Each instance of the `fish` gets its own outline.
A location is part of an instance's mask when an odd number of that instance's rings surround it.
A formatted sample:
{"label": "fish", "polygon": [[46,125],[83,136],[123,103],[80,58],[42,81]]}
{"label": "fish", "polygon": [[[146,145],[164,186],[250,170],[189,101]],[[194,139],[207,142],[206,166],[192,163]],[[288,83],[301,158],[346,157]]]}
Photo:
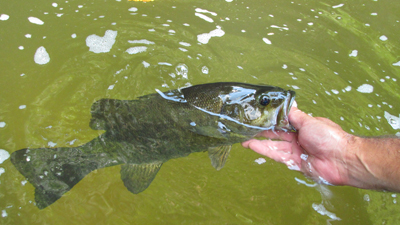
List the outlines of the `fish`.
{"label": "fish", "polygon": [[139,97],[133,100],[101,99],[93,103],[91,109],[91,119],[89,125],[93,130],[105,130],[102,134],[85,144],[74,147],[41,148],[35,149],[27,148],[15,151],[11,156],[11,161],[16,168],[35,189],[35,201],[38,208],[43,209],[54,203],[73,187],[89,173],[100,168],[121,165],[120,176],[126,188],[134,194],[139,194],[148,188],[163,164],[170,159],[188,156],[190,153],[207,151],[213,167],[218,170],[224,166],[233,144],[248,140],[264,130],[279,130],[289,132],[296,132],[288,120],[288,114],[295,97],[295,92],[274,86],[231,82],[220,82],[203,84],[162,92],[156,88],[155,93]]}

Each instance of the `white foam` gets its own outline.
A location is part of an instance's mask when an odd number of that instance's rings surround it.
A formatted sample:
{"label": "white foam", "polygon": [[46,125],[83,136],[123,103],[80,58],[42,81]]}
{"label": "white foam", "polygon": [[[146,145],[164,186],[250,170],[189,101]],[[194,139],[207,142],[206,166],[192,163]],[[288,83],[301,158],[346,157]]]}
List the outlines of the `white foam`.
{"label": "white foam", "polygon": [[150,65],[148,62],[144,61],[142,63],[145,68],[148,68]]}
{"label": "white foam", "polygon": [[135,7],[132,7],[128,9],[128,11],[132,12],[136,12],[139,10]]}
{"label": "white foam", "polygon": [[43,46],[42,46],[38,48],[35,53],[34,58],[35,63],[36,63],[41,65],[46,64],[50,61],[50,57],[46,50]]}
{"label": "white foam", "polygon": [[7,217],[8,215],[6,211],[7,210],[2,210],[2,215],[1,213],[2,217]]}
{"label": "white foam", "polygon": [[400,114],[399,117],[397,117],[385,111],[384,113],[384,117],[386,118],[388,122],[392,127],[394,129],[400,129]]}
{"label": "white foam", "polygon": [[261,164],[265,163],[266,161],[267,160],[263,158],[259,158],[255,160],[256,163]]}
{"label": "white foam", "polygon": [[103,37],[98,36],[94,34],[90,35],[86,38],[86,44],[89,48],[89,51],[91,51],[95,53],[105,53],[110,51],[112,47],[115,42],[115,39],[117,35],[117,31],[109,30],[108,29]]}
{"label": "white foam", "polygon": [[199,13],[208,13],[214,16],[217,16],[217,13],[209,11],[204,9],[198,8],[196,8],[195,11]]}
{"label": "white foam", "polygon": [[31,23],[39,25],[43,25],[45,23],[43,21],[38,18],[34,17],[28,17],[28,19]]}
{"label": "white foam", "polygon": [[308,159],[308,155],[306,154],[302,154],[301,153],[300,158],[305,161]]}
{"label": "white foam", "polygon": [[332,8],[338,8],[344,6],[343,2],[342,4],[340,4],[332,6]]}
{"label": "white foam", "polygon": [[221,37],[226,33],[220,28],[222,27],[217,26],[217,29],[213,30],[208,33],[205,33],[197,35],[197,41],[203,44],[207,44],[211,38],[212,37]]}
{"label": "white foam", "polygon": [[48,144],[49,147],[54,147],[58,144],[51,141],[49,141]]}
{"label": "white foam", "polygon": [[211,23],[215,21],[211,18],[201,13],[195,13],[195,17],[196,16],[206,21]]}
{"label": "white foam", "polygon": [[394,66],[400,66],[400,61],[397,62],[392,64]]}
{"label": "white foam", "polygon": [[179,42],[179,44],[187,47],[191,46],[191,44],[186,42]]}
{"label": "white foam", "polygon": [[386,41],[389,39],[384,35],[383,35],[378,38],[382,41]]}
{"label": "white foam", "polygon": [[144,52],[147,50],[147,47],[143,46],[139,46],[135,47],[132,47],[127,49],[126,52],[129,54],[136,54]]}
{"label": "white foam", "polygon": [[360,86],[357,88],[357,92],[358,91],[362,93],[372,93],[373,91],[373,86],[369,84],[364,84]]}
{"label": "white foam", "polygon": [[358,51],[357,50],[353,50],[349,55],[351,57],[356,57],[358,55]]}
{"label": "white foam", "polygon": [[9,15],[5,14],[1,14],[0,16],[0,20],[4,21],[9,19]]}
{"label": "white foam", "polygon": [[323,205],[324,204],[319,204],[313,203],[312,206],[315,211],[322,215],[326,215],[327,216],[333,220],[341,220],[340,218],[336,216],[337,215],[333,213],[328,211]]}
{"label": "white foam", "polygon": [[10,157],[10,154],[8,153],[9,152],[3,149],[0,149],[0,164],[1,164]]}
{"label": "white foam", "polygon": [[149,45],[151,44],[155,44],[154,42],[144,39],[140,39],[142,40],[128,40],[129,43],[136,44],[145,44]]}
{"label": "white foam", "polygon": [[1,175],[1,174],[5,173],[5,169],[1,167],[0,168],[0,177]]}
{"label": "white foam", "polygon": [[273,43],[268,39],[267,38],[263,38],[263,40],[265,43],[270,45],[271,44]]}
{"label": "white foam", "polygon": [[203,74],[208,74],[209,72],[209,70],[207,66],[203,66],[201,70]]}

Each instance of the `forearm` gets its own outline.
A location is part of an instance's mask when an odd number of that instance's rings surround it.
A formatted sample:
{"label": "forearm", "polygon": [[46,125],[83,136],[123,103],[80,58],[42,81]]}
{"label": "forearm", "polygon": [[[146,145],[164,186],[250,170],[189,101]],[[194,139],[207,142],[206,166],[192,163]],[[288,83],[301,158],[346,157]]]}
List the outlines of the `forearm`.
{"label": "forearm", "polygon": [[352,136],[351,141],[349,140],[347,152],[349,153],[346,161],[346,165],[348,170],[348,185],[370,189],[395,191],[400,192],[400,139],[396,138],[364,138]]}

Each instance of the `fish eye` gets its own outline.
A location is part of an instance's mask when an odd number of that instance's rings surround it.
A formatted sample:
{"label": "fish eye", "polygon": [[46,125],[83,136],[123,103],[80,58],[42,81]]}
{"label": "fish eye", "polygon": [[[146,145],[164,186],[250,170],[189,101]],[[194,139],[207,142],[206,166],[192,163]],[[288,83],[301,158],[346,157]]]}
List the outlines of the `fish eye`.
{"label": "fish eye", "polygon": [[271,101],[269,97],[267,96],[262,96],[260,99],[260,104],[263,106],[267,106],[270,102]]}

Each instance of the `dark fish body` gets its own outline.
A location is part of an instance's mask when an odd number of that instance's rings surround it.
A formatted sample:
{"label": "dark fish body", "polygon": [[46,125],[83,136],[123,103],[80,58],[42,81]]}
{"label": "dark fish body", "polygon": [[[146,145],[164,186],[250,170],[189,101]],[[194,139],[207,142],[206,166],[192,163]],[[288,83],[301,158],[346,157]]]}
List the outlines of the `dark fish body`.
{"label": "dark fish body", "polygon": [[213,83],[192,86],[187,88],[156,93],[140,97],[134,100],[101,99],[92,105],[90,127],[96,130],[106,130],[102,135],[83,145],[75,147],[44,148],[36,149],[24,149],[14,152],[11,157],[12,163],[26,178],[35,188],[35,201],[40,209],[44,208],[53,203],[69,190],[91,171],[110,166],[121,165],[121,177],[126,187],[133,193],[140,193],[148,187],[163,163],[170,159],[186,156],[193,152],[208,151],[213,166],[218,170],[222,168],[227,158],[232,144],[247,140],[263,130],[273,129],[289,131],[293,130],[287,119],[287,115],[294,98],[294,92],[271,86],[246,84],[242,83]]}

